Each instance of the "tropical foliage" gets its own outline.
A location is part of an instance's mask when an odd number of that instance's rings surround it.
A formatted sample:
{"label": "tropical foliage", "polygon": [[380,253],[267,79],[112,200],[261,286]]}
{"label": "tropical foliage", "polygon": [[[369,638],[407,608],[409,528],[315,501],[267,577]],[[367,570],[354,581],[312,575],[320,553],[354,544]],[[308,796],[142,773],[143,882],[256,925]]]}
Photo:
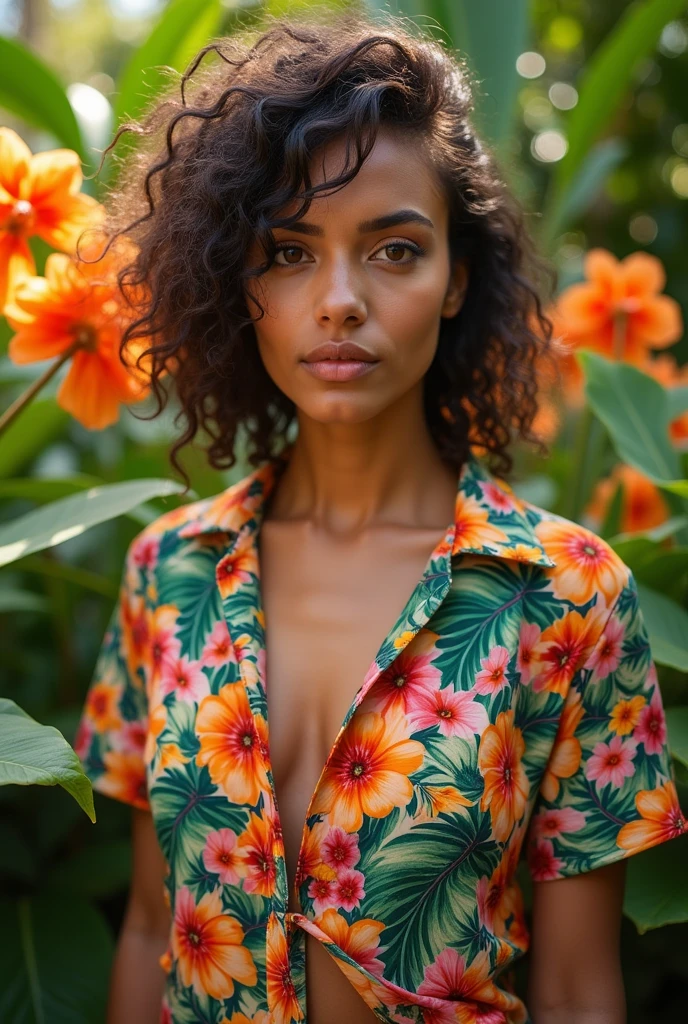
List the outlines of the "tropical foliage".
{"label": "tropical foliage", "polygon": [[[97,249],[104,196],[120,165],[107,161],[98,178],[89,178],[114,125],[95,138],[56,68],[32,48],[8,36],[0,39],[0,105],[6,113],[0,132],[0,432],[0,648],[3,652],[0,765],[22,757],[18,767],[2,770],[0,837],[0,873],[5,901],[0,936],[0,1019],[101,1021],[112,947],[128,876],[128,814],[112,801],[97,799],[98,825],[93,828],[90,788],[73,753],[78,715],[114,600],[124,553],[134,533],[165,509],[183,487],[169,476],[166,451],[173,432],[170,415],[148,423],[136,417],[149,409],[144,367],[122,366],[117,343],[132,308],[121,301],[112,280],[127,243],[94,270],[75,256],[76,238],[86,229],[84,255]],[[667,712],[669,738],[683,811],[688,805],[688,357],[682,312],[688,304],[679,198],[688,195],[688,110],[666,111],[670,97],[688,95],[681,38],[688,38],[684,0],[598,5],[592,15],[574,0],[492,0],[477,5],[464,0],[367,0],[367,8],[405,12],[461,50],[482,84],[477,113],[479,127],[502,158],[511,185],[538,215],[533,225],[543,246],[560,268],[561,287],[550,311],[560,343],[564,390],[560,393],[543,373],[538,428],[554,450],[546,465],[519,451],[519,494],[594,529],[633,570]],[[241,25],[260,26],[262,11],[298,10],[299,0],[266,0],[262,3],[170,0],[139,44],[118,61],[113,121],[136,115],[208,39]],[[625,911],[640,931],[688,921],[684,838],[631,859]],[[659,932],[637,940],[625,932],[630,953],[644,947],[643,969],[631,978],[631,1021],[652,1020],[651,997],[677,946]],[[184,460],[197,496],[216,493],[246,472],[216,473],[188,455]],[[184,599],[210,619],[216,611],[198,576],[184,581]],[[673,151],[656,171],[645,151],[662,149],[669,122]],[[543,76],[542,52],[559,73]],[[191,620],[184,643],[195,645]]]}

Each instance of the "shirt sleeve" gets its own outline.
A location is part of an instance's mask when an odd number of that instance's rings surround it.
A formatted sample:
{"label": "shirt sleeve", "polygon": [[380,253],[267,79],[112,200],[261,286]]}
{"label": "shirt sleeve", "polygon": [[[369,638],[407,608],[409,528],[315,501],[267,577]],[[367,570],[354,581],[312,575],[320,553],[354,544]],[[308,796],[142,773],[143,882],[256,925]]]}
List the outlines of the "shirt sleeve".
{"label": "shirt sleeve", "polygon": [[148,728],[148,704],[146,690],[149,624],[148,594],[145,568],[137,564],[135,541],[128,548],[120,580],[118,598],[109,619],[86,696],[74,746],[94,789],[140,809],[150,810],[147,789],[145,751]]}
{"label": "shirt sleeve", "polygon": [[559,727],[534,806],[527,844],[527,861],[532,879],[538,881],[576,875],[614,862],[678,836],[686,830],[686,821],[679,805],[669,750],[663,705],[646,626],[639,603],[636,581],[631,571],[594,648],[575,675],[562,710]]}

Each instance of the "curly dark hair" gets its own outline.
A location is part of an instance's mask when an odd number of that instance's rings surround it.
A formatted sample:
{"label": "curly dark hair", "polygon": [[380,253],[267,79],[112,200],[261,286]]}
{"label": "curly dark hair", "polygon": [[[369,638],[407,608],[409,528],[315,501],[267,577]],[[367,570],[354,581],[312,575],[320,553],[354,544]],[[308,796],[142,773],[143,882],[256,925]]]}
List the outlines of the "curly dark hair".
{"label": "curly dark hair", "polygon": [[[471,77],[463,61],[405,19],[389,16],[383,25],[357,13],[321,16],[269,18],[260,31],[248,29],[212,41],[198,53],[180,80],[180,99],[169,89],[139,119],[121,125],[97,168],[125,131],[142,137],[105,202],[109,245],[121,234],[134,241],[135,256],[118,274],[121,289],[147,295],[122,337],[121,356],[132,338],[147,338],[151,386],[161,412],[169,398],[168,382],[175,385],[185,429],[170,451],[171,465],[189,482],[176,454],[203,429],[209,463],[216,470],[235,466],[237,433],[245,432],[245,456],[253,466],[278,454],[296,417],[296,405],[271,381],[261,361],[243,282],[268,270],[276,253],[272,227],[286,227],[304,215],[319,192],[341,187],[353,178],[371,150],[379,127],[403,130],[405,139],[423,146],[446,192],[451,258],[469,258],[469,286],[459,314],[441,321],[437,352],[424,380],[424,404],[428,427],[440,453],[449,464],[460,467],[473,447],[493,456],[493,469],[502,476],[512,471],[513,460],[506,448],[515,436],[548,453],[543,439],[532,433],[543,357],[551,353],[553,324],[544,313],[539,281],[555,272],[537,252],[525,222],[525,214],[499,176],[496,161],[472,128],[473,99]],[[312,187],[308,166],[315,150],[335,137],[344,137],[356,160],[340,176]],[[257,239],[266,261],[247,268],[246,252]],[[294,198],[302,202],[293,216],[277,218],[279,211]],[[199,67],[209,53],[220,59]],[[191,102],[184,93],[197,85]]]}

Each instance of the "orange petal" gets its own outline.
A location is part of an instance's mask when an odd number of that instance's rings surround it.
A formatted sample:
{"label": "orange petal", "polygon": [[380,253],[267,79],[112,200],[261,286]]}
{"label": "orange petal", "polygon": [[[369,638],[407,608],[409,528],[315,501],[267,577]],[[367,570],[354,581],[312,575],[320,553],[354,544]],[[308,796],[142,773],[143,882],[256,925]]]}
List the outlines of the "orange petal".
{"label": "orange petal", "polygon": [[664,289],[666,282],[666,276],[662,262],[656,257],[646,252],[636,252],[630,254],[621,261],[619,272],[625,284],[625,291],[627,295],[645,296],[658,293]]}
{"label": "orange petal", "polygon": [[629,328],[631,333],[645,344],[655,347],[664,347],[672,344],[680,338],[683,332],[683,322],[680,304],[670,297],[665,295],[659,295],[646,301],[641,308],[629,318]]}
{"label": "orange petal", "polygon": [[606,249],[599,247],[588,251],[584,258],[584,276],[597,287],[605,296],[610,303],[615,303],[623,294],[623,282],[620,270],[620,264],[616,257]]}
{"label": "orange petal", "polygon": [[61,384],[56,397],[58,404],[89,430],[102,429],[116,422],[119,416],[119,403],[111,385],[111,375],[106,362],[96,353],[79,351],[74,356],[69,372]]}
{"label": "orange petal", "polygon": [[48,203],[38,210],[35,233],[56,248],[72,253],[76,251],[76,245],[80,236],[87,228],[96,227],[105,220],[105,208],[91,196],[80,193],[74,196],[56,196],[54,202]]}
{"label": "orange petal", "polygon": [[29,198],[24,193],[25,186],[28,176],[32,157],[30,149],[21,137],[11,128],[4,126],[0,126],[0,190],[4,191],[13,200],[21,198]]}
{"label": "orange petal", "polygon": [[603,289],[594,284],[578,283],[570,286],[559,297],[557,309],[559,321],[558,325],[565,337],[591,333],[595,334],[604,329],[608,323],[611,311],[609,298]]}
{"label": "orange petal", "polygon": [[46,202],[53,203],[58,199],[79,192],[83,179],[80,158],[75,151],[65,148],[39,152],[32,156],[29,168],[29,193],[27,197],[35,207],[39,207]]}
{"label": "orange petal", "polygon": [[32,253],[24,239],[10,233],[0,232],[0,309],[4,309],[7,304],[13,301],[16,290],[20,283],[35,273],[35,265]]}
{"label": "orange petal", "polygon": [[49,359],[62,353],[74,340],[72,335],[63,331],[59,332],[46,331],[45,324],[27,324],[21,326],[17,333],[11,339],[8,345],[8,355],[11,361],[17,364],[24,364]]}

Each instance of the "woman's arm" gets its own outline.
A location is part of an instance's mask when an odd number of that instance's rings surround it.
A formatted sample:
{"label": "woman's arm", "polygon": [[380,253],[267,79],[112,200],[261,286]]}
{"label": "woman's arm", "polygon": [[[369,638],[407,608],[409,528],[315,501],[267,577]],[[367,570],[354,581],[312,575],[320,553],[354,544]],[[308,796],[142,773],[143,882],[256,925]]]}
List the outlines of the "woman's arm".
{"label": "woman's arm", "polygon": [[622,861],[573,877],[534,883],[532,933],[527,1002],[534,1024],[626,1024],[625,998],[619,954],[619,938],[626,862]]}
{"label": "woman's arm", "polygon": [[166,872],[166,865],[158,843],[151,814],[146,811],[134,809],[132,820],[132,879],[127,907],[114,959],[110,983],[107,1024],[159,1024],[165,976],[158,960],[167,948],[170,924],[170,913],[163,896],[163,882]]}

